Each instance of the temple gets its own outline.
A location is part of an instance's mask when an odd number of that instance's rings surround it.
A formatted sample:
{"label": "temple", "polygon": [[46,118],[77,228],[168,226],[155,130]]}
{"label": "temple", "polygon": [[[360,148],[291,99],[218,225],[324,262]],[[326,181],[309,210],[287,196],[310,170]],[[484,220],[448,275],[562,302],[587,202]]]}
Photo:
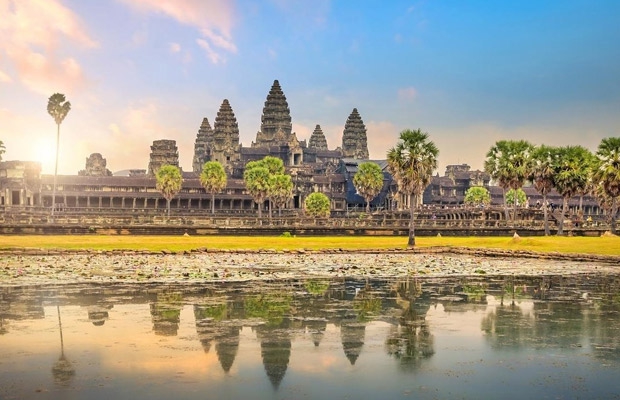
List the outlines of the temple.
{"label": "temple", "polygon": [[[239,126],[232,106],[228,99],[223,100],[211,127],[208,116],[202,119],[195,137],[191,171],[183,171],[184,182],[180,193],[173,199],[172,208],[182,210],[211,210],[211,198],[200,185],[199,176],[205,161],[217,161],[224,166],[228,176],[227,188],[215,196],[215,210],[220,213],[252,212],[257,206],[244,187],[243,174],[248,162],[271,156],[281,158],[294,184],[293,195],[285,210],[294,211],[302,208],[306,196],[313,192],[322,192],[331,200],[331,211],[340,212],[364,208],[364,200],[357,192],[352,181],[360,163],[371,161],[377,163],[384,172],[384,188],[371,203],[372,210],[391,210],[408,209],[409,198],[399,193],[388,171],[386,160],[369,160],[367,131],[358,109],[354,108],[344,123],[341,146],[330,149],[321,126],[317,123],[308,141],[299,139],[293,129],[290,107],[279,81],[275,79],[268,93],[263,107],[259,130],[250,146],[243,146],[240,142]],[[165,201],[155,186],[155,173],[164,164],[179,166],[179,155],[176,140],[163,139],[152,142],[147,169],[130,169],[112,175],[103,156],[99,153],[93,153],[86,159],[85,168],[74,175],[57,175],[56,208],[95,212],[102,209],[121,209],[144,210],[165,208]],[[0,161],[0,205],[5,211],[27,207],[51,207],[54,179],[53,175],[41,174],[40,163],[25,161]],[[466,190],[473,186],[483,186],[490,190],[493,204],[502,204],[502,190],[491,185],[489,174],[481,171],[471,171],[469,165],[449,165],[444,176],[437,174],[418,201],[426,205],[439,206],[462,206]],[[524,188],[532,204],[541,198],[533,188]],[[591,199],[585,203],[587,212],[601,212],[597,203]]]}

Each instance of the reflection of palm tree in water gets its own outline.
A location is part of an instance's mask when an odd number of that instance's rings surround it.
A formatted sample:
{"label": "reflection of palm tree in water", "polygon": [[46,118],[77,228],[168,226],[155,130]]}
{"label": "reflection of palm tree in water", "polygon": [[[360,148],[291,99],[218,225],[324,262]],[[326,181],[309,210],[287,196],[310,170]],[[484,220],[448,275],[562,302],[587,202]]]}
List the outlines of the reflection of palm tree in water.
{"label": "reflection of palm tree in water", "polygon": [[422,361],[434,356],[434,339],[429,327],[425,320],[426,315],[430,307],[430,296],[427,292],[423,292],[419,281],[415,279],[401,282],[396,286],[397,298],[396,302],[403,310],[399,320],[399,325],[393,327],[385,344],[387,353],[400,361],[400,366],[409,369],[416,369],[421,365]]}
{"label": "reflection of palm tree in water", "polygon": [[52,368],[52,373],[56,382],[62,385],[68,385],[71,379],[75,374],[75,370],[71,362],[65,357],[64,350],[64,342],[63,338],[61,316],[59,307],[57,304],[58,320],[60,335],[61,350],[61,354],[58,360]]}

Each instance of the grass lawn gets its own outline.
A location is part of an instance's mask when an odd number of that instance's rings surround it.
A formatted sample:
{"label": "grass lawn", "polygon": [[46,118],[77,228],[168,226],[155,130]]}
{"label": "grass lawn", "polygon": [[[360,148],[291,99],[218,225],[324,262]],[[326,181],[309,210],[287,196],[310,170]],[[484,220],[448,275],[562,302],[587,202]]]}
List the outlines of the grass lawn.
{"label": "grass lawn", "polygon": [[[118,235],[38,236],[34,235],[18,236],[0,236],[0,249],[28,248],[63,249],[126,250],[149,250],[154,251],[163,250],[178,251],[202,248],[221,249],[328,249],[339,248],[351,250],[360,249],[375,249],[406,248],[407,237],[332,236],[326,237],[313,237],[309,236],[289,237],[256,236],[246,237],[222,236],[132,236]],[[416,247],[449,246],[475,248],[492,248],[516,250],[529,250],[543,252],[582,253],[612,255],[620,255],[620,236],[606,237],[523,237],[516,241],[511,237],[445,237],[416,237]]]}

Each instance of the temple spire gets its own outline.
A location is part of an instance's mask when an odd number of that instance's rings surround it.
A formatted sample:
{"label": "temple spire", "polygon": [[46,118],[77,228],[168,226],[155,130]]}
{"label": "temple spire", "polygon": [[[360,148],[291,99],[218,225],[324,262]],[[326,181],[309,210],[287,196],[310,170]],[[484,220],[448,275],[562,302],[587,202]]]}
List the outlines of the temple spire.
{"label": "temple spire", "polygon": [[366,128],[356,108],[355,107],[346,121],[342,139],[342,147],[343,157],[347,158],[364,159],[368,159],[369,157]]}

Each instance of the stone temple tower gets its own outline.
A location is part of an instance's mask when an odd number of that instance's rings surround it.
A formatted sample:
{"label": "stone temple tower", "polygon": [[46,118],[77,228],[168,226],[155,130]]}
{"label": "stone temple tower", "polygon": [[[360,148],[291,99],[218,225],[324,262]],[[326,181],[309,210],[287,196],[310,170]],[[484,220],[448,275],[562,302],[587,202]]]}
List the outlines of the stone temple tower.
{"label": "stone temple tower", "polygon": [[326,138],[319,124],[317,124],[309,140],[308,147],[313,149],[320,150],[328,150],[328,146],[327,143]]}
{"label": "stone temple tower", "polygon": [[342,140],[342,147],[343,157],[347,158],[362,159],[368,159],[369,157],[366,128],[356,108],[355,107],[347,120],[344,128]]}
{"label": "stone temple tower", "polygon": [[154,176],[159,168],[164,165],[171,165],[179,167],[179,158],[177,145],[175,140],[155,140],[151,147],[150,159],[148,167],[148,175]]}
{"label": "stone temple tower", "polygon": [[261,119],[261,127],[256,137],[256,142],[251,144],[254,147],[271,147],[279,144],[278,141],[283,141],[288,142],[292,133],[292,123],[289,106],[278,80],[275,80],[268,94],[265,102]]}
{"label": "stone temple tower", "polygon": [[210,148],[210,161],[215,161],[219,162],[229,171],[235,161],[239,161],[240,157],[239,129],[235,115],[227,99],[224,99],[215,119],[213,133],[213,139]]}
{"label": "stone temple tower", "polygon": [[198,131],[194,147],[194,154],[192,168],[194,172],[198,173],[202,172],[202,167],[210,158],[210,152],[213,141],[213,131],[207,118],[204,118]]}

